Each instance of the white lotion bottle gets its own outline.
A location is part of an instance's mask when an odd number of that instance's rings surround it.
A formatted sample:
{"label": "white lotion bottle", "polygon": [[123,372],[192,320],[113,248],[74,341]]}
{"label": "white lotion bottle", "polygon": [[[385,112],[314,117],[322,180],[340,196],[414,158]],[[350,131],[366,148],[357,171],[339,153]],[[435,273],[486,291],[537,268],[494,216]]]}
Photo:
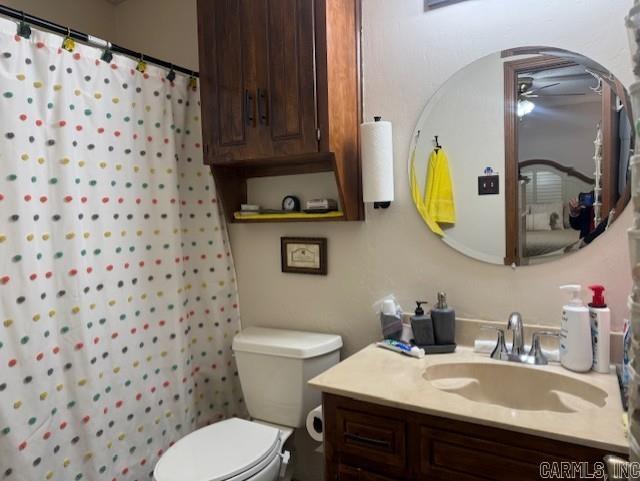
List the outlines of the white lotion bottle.
{"label": "white lotion bottle", "polygon": [[605,288],[601,285],[592,285],[588,288],[593,291],[593,296],[592,301],[589,305],[591,331],[592,335],[593,355],[593,368],[596,372],[603,373],[609,373],[610,369],[610,340],[611,318],[610,310],[607,306],[604,295]]}
{"label": "white lotion bottle", "polygon": [[563,306],[560,339],[560,361],[563,367],[572,371],[581,372],[586,372],[591,370],[593,362],[593,352],[591,334],[591,326],[589,310],[584,304],[580,296],[582,286],[576,284],[562,286],[559,288],[572,294],[572,297],[568,304]]}

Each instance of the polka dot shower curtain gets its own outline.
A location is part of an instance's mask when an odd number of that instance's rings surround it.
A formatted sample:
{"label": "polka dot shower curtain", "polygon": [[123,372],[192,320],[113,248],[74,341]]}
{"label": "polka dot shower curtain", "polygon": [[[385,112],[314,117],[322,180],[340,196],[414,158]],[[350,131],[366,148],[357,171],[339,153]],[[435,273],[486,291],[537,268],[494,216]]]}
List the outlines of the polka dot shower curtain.
{"label": "polka dot shower curtain", "polygon": [[98,49],[77,44],[72,52],[61,49],[62,38],[34,30],[30,40],[16,36],[16,23],[0,19],[0,481],[149,480],[156,461],[171,444],[199,426],[242,412],[241,394],[230,350],[231,339],[239,328],[238,304],[233,263],[210,172],[202,163],[198,86],[179,74],[173,82],[166,80],[167,71],[149,65],[144,73],[136,70],[137,61],[119,56],[105,64]]}

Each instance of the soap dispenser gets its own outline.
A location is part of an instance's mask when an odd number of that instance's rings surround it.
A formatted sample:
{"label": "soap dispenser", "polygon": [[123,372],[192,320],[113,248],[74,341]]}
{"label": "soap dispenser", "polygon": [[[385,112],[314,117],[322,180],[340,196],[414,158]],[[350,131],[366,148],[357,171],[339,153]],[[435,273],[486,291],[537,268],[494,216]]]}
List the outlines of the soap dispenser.
{"label": "soap dispenser", "polygon": [[436,344],[441,345],[450,345],[455,343],[455,311],[447,305],[447,297],[445,292],[438,292],[437,297],[437,303],[435,308],[431,310],[431,317],[433,324],[435,340]]}
{"label": "soap dispenser", "polygon": [[435,341],[433,323],[430,315],[425,315],[424,309],[422,308],[422,304],[426,304],[426,301],[416,301],[417,306],[413,315],[410,319],[415,344],[419,346],[434,345]]}
{"label": "soap dispenser", "polygon": [[591,369],[593,362],[593,354],[591,336],[591,327],[589,310],[584,304],[580,296],[583,287],[577,284],[561,286],[560,289],[569,292],[572,296],[570,301],[563,307],[562,314],[560,340],[560,361],[563,367],[576,372],[585,372]]}
{"label": "soap dispenser", "polygon": [[601,285],[592,285],[588,288],[593,292],[592,302],[589,305],[593,350],[593,369],[598,372],[603,373],[609,373],[610,369],[610,339],[611,317],[610,309],[607,306],[604,295],[605,288]]}

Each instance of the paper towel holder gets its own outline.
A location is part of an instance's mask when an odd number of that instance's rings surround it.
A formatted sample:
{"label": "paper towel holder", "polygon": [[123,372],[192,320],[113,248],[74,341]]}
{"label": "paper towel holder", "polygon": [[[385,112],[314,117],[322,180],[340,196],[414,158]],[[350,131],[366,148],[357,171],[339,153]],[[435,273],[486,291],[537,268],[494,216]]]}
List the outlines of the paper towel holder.
{"label": "paper towel holder", "polygon": [[[374,209],[386,209],[390,207],[391,203],[391,201],[374,201],[373,204]],[[378,115],[374,116],[374,122],[380,122],[382,119],[382,117]]]}
{"label": "paper towel holder", "polygon": [[[373,207],[374,205],[374,209],[386,209],[390,207],[391,203],[390,201],[385,201],[383,202],[374,202]],[[378,122],[382,120],[382,116],[374,116],[374,122]]]}

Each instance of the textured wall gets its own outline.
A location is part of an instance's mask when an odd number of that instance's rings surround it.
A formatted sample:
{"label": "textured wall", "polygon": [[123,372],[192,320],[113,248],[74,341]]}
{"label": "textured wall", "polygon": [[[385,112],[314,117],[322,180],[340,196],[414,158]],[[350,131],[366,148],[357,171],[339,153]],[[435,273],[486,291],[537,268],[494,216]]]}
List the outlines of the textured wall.
{"label": "textured wall", "polygon": [[157,58],[168,61],[189,69],[198,70],[197,22],[196,9],[196,0],[129,0],[115,6],[115,36],[117,43],[137,51],[141,51]]}
{"label": "textured wall", "polygon": [[69,27],[99,37],[113,41],[115,29],[114,6],[103,0],[2,0],[2,4],[10,7]]}

